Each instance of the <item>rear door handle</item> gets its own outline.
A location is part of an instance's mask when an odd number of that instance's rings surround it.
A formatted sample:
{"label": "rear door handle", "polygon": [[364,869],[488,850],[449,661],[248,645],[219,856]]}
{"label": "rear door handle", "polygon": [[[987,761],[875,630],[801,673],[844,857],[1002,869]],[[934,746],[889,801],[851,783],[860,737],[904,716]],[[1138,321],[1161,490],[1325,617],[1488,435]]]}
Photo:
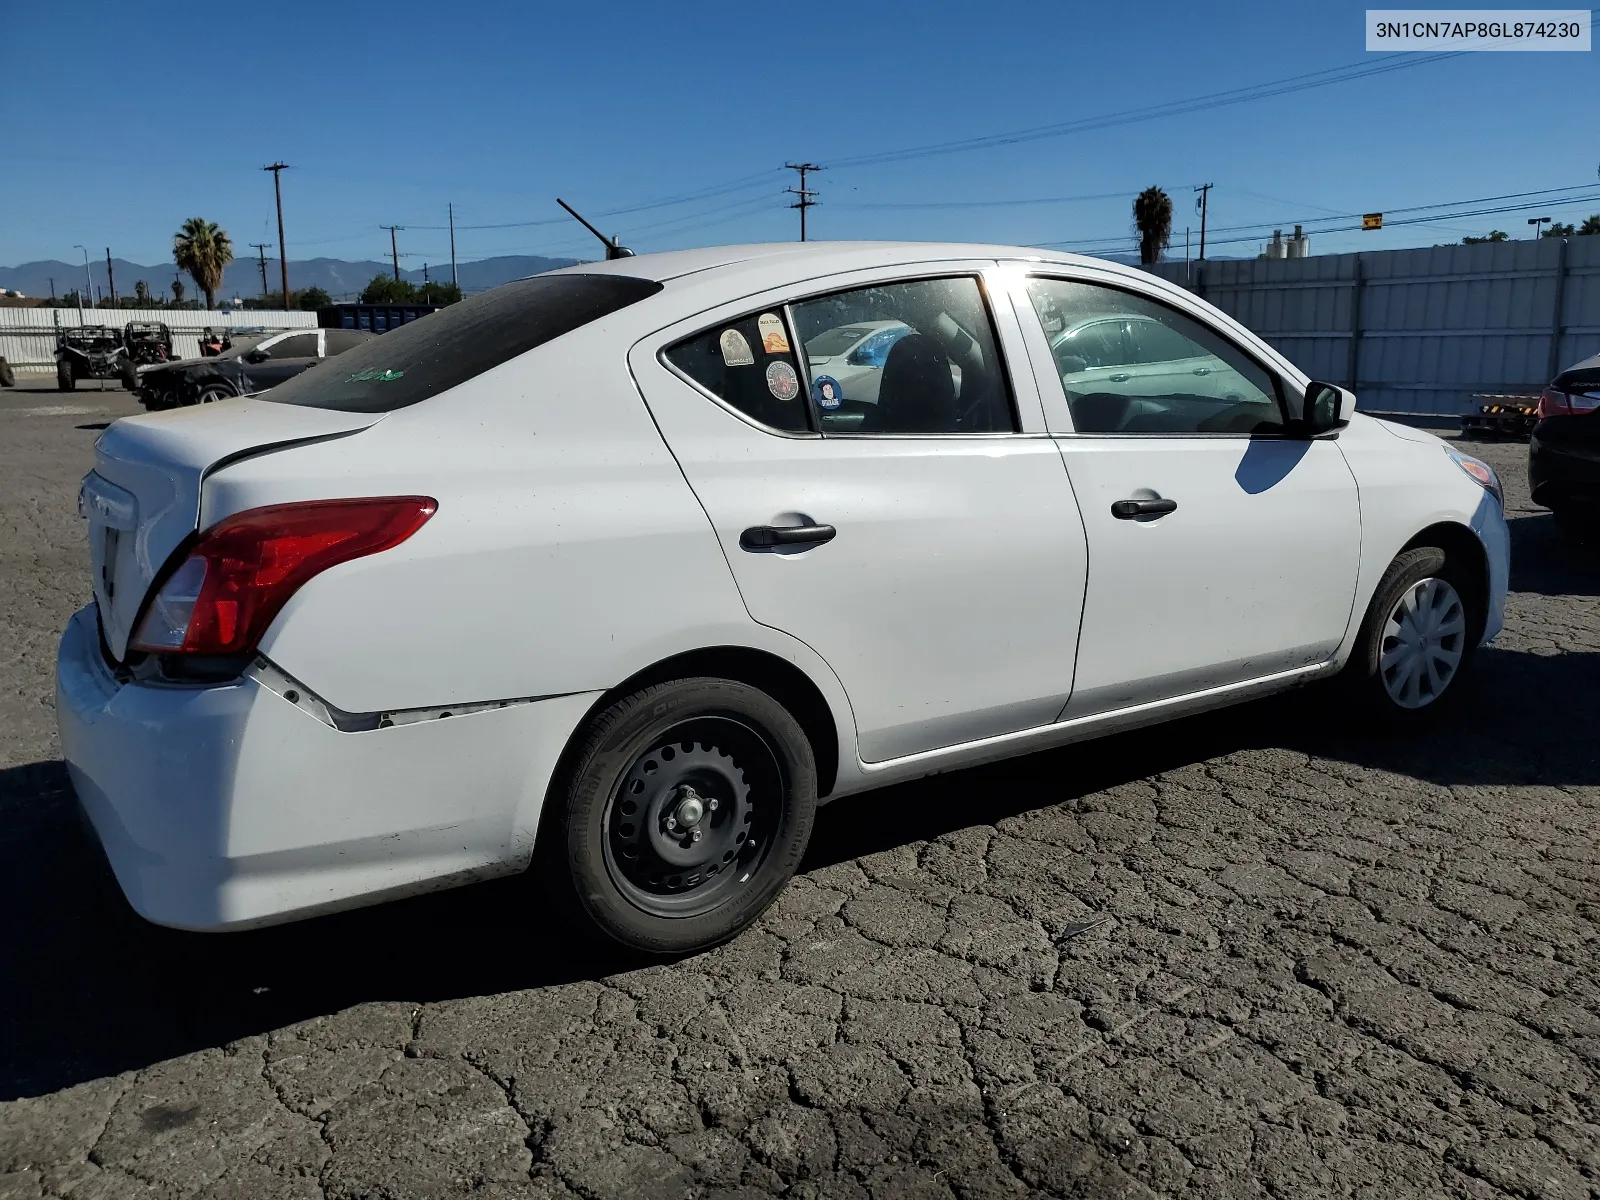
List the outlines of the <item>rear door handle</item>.
{"label": "rear door handle", "polygon": [[1132,377],[1127,373],[1116,373],[1108,376],[1108,380],[1112,382],[1126,382]]}
{"label": "rear door handle", "polygon": [[1158,499],[1124,500],[1114,502],[1111,506],[1111,512],[1114,518],[1124,520],[1134,519],[1143,516],[1159,516],[1174,512],[1178,506],[1175,500],[1163,498]]}
{"label": "rear door handle", "polygon": [[832,540],[837,534],[834,526],[823,524],[785,527],[761,526],[747,528],[740,535],[740,548],[749,551],[759,551],[793,545],[820,544]]}
{"label": "rear door handle", "polygon": [[1212,369],[1208,367],[1198,367],[1192,370],[1192,373],[1197,376],[1205,376],[1210,374]]}

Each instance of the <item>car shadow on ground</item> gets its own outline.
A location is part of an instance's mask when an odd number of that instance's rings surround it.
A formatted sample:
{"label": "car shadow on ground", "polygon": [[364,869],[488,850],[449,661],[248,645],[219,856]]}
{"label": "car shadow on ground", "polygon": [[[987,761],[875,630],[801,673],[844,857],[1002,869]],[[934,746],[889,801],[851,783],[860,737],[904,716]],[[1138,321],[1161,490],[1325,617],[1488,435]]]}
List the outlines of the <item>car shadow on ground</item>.
{"label": "car shadow on ground", "polygon": [[[527,879],[503,880],[262,931],[225,935],[180,934],[143,925],[104,885],[104,868],[78,824],[66,772],[58,761],[0,770],[0,897],[9,916],[0,997],[0,1099],[43,1093],[376,999],[428,1001],[538,987],[609,974],[635,964],[579,945],[554,923]],[[1090,743],[905,784],[823,806],[803,872],[1055,804],[1240,750],[1281,748],[1446,785],[1600,785],[1597,739],[1570,734],[1600,727],[1600,654],[1541,655],[1486,649],[1453,712],[1428,730],[1401,737],[1360,732],[1334,697],[1320,688]]]}
{"label": "car shadow on ground", "polygon": [[1553,515],[1542,511],[1539,515],[1521,517],[1509,522],[1512,557],[1510,590],[1553,597],[1600,597],[1600,536],[1581,544],[1558,529]]}

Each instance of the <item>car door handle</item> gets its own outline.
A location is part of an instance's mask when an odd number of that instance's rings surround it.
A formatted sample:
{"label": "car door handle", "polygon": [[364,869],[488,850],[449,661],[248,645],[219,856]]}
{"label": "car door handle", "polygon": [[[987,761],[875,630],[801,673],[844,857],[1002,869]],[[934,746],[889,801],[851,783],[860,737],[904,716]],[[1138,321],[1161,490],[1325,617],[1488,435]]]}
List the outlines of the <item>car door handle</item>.
{"label": "car door handle", "polygon": [[837,534],[834,526],[823,524],[786,527],[760,526],[747,528],[740,534],[740,547],[748,551],[758,551],[793,545],[820,544],[832,540]]}
{"label": "car door handle", "polygon": [[1202,376],[1209,375],[1212,371],[1212,369],[1208,367],[1199,367],[1192,370],[1193,375]]}
{"label": "car door handle", "polygon": [[1107,377],[1110,382],[1127,382],[1131,377],[1129,373],[1114,373]]}
{"label": "car door handle", "polygon": [[1163,498],[1158,499],[1124,500],[1114,502],[1111,506],[1111,513],[1115,519],[1128,520],[1144,516],[1159,516],[1174,512],[1178,506],[1175,500]]}

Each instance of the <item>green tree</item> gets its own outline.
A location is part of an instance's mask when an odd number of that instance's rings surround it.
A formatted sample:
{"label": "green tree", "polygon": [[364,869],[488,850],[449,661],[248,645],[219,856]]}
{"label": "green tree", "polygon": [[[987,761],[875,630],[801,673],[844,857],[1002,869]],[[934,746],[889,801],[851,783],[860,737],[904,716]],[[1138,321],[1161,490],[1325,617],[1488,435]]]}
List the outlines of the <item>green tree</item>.
{"label": "green tree", "polygon": [[1541,236],[1545,238],[1558,238],[1572,236],[1576,233],[1574,225],[1570,223],[1564,224],[1556,222],[1543,231]]}
{"label": "green tree", "polygon": [[331,297],[325,290],[318,287],[312,287],[294,295],[294,307],[304,311],[313,311],[331,304]]}
{"label": "green tree", "polygon": [[185,287],[180,279],[175,278],[171,286],[171,290],[174,298],[173,303],[175,306],[183,304],[185,292]]}
{"label": "green tree", "polygon": [[207,309],[215,308],[216,291],[221,287],[225,267],[234,260],[231,240],[226,232],[215,224],[196,217],[186,221],[180,231],[174,235],[174,258],[180,269],[188,272],[205,295]]}
{"label": "green tree", "polygon": [[416,289],[407,281],[394,279],[391,275],[379,274],[370,281],[359,297],[360,303],[416,303]]}
{"label": "green tree", "polygon": [[1491,243],[1506,242],[1510,240],[1509,234],[1499,230],[1492,230],[1487,236],[1481,237],[1468,236],[1463,239],[1463,244],[1469,245]]}
{"label": "green tree", "polygon": [[150,295],[148,283],[142,279],[135,282],[135,299],[141,307],[148,306],[150,302]]}
{"label": "green tree", "polygon": [[1167,194],[1160,187],[1149,187],[1139,194],[1133,202],[1134,227],[1139,239],[1140,264],[1149,265],[1159,262],[1161,253],[1169,245],[1172,220],[1172,203]]}
{"label": "green tree", "polygon": [[447,284],[437,281],[429,281],[416,291],[422,303],[446,305],[460,301],[463,297],[459,288],[456,284]]}
{"label": "green tree", "polygon": [[1577,230],[1579,236],[1600,234],[1600,213],[1589,215],[1582,223]]}

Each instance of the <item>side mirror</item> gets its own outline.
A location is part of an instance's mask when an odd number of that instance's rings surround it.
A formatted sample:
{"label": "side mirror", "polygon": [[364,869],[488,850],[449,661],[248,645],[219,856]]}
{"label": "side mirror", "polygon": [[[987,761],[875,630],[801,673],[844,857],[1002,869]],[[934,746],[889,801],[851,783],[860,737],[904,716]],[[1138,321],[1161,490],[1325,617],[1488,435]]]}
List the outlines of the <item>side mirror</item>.
{"label": "side mirror", "polygon": [[1354,409],[1354,396],[1346,390],[1330,384],[1314,381],[1307,386],[1303,401],[1301,424],[1307,435],[1313,437],[1333,431],[1348,425],[1350,412]]}
{"label": "side mirror", "polygon": [[262,349],[255,349],[245,355],[245,360],[252,364],[257,364],[269,360],[272,356],[269,350]]}
{"label": "side mirror", "polygon": [[1087,362],[1082,356],[1068,355],[1059,358],[1059,364],[1062,375],[1081,373],[1089,368]]}

